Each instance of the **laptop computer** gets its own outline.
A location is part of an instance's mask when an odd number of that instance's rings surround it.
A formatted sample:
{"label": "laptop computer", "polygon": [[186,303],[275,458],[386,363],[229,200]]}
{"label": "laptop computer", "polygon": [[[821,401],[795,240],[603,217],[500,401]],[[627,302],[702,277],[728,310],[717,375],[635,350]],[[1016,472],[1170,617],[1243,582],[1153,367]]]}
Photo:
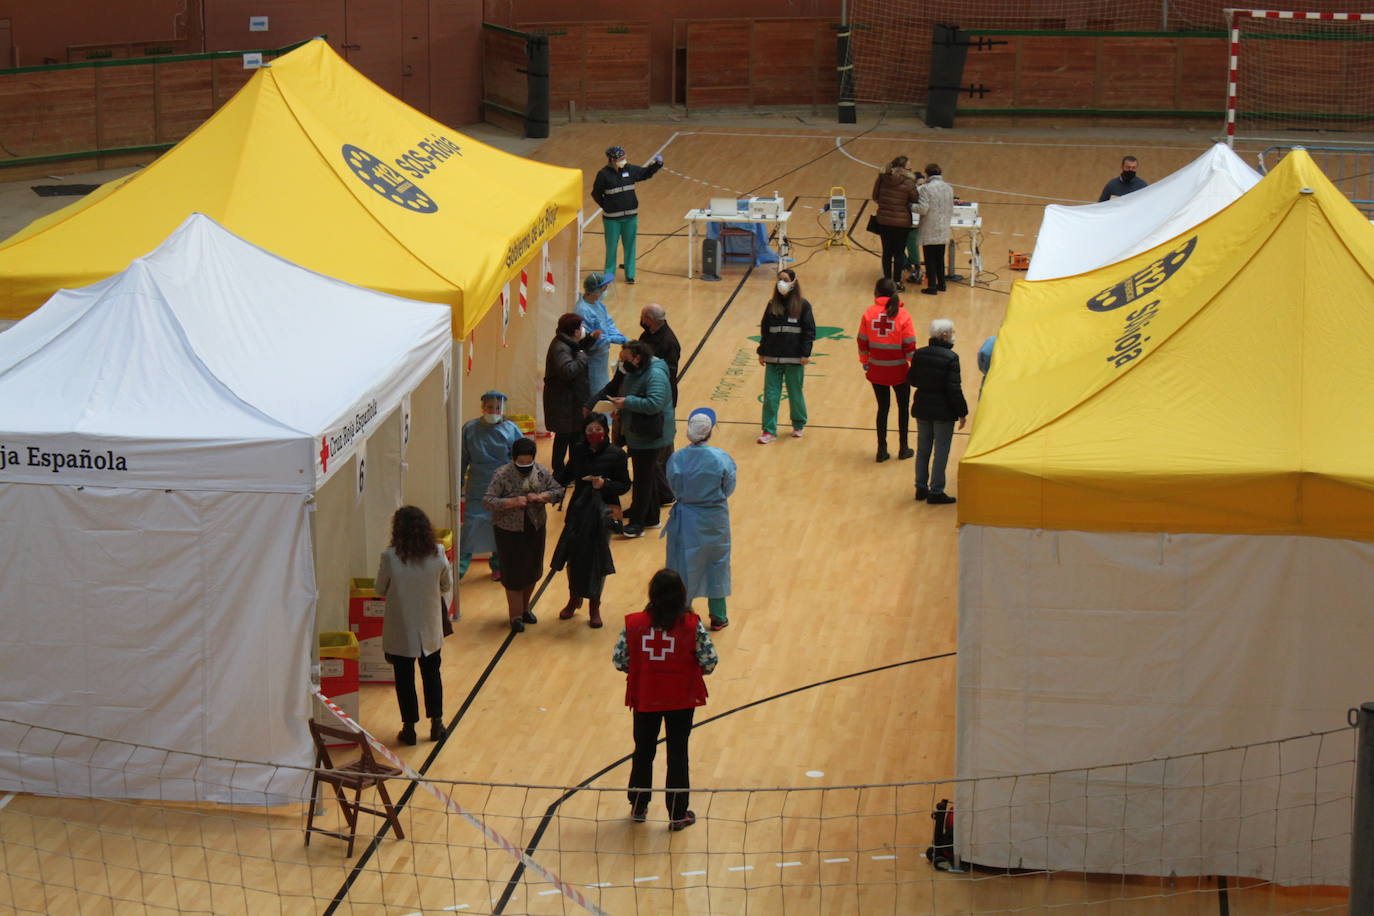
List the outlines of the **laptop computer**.
{"label": "laptop computer", "polygon": [[710,216],[736,216],[740,213],[737,198],[714,198],[710,198],[709,209]]}

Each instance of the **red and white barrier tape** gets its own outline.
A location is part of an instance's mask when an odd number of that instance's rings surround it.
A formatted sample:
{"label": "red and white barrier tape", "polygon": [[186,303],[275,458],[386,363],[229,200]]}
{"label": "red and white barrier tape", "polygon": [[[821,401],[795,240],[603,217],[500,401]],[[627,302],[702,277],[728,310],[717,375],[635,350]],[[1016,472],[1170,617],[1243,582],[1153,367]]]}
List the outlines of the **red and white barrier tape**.
{"label": "red and white barrier tape", "polygon": [[565,882],[472,814],[414,770],[393,752],[364,729],[345,712],[317,689],[312,689],[313,696],[320,701],[350,729],[362,735],[377,753],[402,770],[406,778],[413,780],[437,799],[452,813],[463,819],[541,878],[549,883],[574,903],[596,916],[610,916],[603,909],[587,899],[574,887]]}

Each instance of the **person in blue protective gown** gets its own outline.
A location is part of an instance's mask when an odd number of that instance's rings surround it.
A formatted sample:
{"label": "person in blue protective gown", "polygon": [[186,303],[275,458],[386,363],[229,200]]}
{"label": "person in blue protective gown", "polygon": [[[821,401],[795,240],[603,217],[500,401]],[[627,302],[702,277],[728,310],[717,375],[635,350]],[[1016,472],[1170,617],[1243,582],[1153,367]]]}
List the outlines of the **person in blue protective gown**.
{"label": "person in blue protective gown", "polygon": [[582,318],[586,337],[591,343],[583,343],[587,353],[587,373],[589,390],[594,393],[604,388],[610,379],[608,359],[612,344],[623,344],[627,342],[626,336],[621,332],[607,309],[605,298],[614,279],[613,273],[591,272],[585,279],[583,285],[584,293],[574,307],[574,313]]}
{"label": "person in blue protective gown", "polygon": [[482,414],[464,424],[462,431],[462,459],[460,479],[464,481],[464,514],[460,539],[458,577],[462,578],[469,568],[473,555],[479,553],[490,553],[490,565],[494,579],[500,579],[500,565],[493,532],[490,512],[482,501],[494,472],[509,461],[511,445],[523,435],[519,428],[504,416],[505,394],[492,389],[481,396]]}
{"label": "person in blue protective gown", "polygon": [[731,539],[728,500],[736,488],[736,463],[726,452],[707,443],[716,424],[716,414],[708,408],[698,408],[690,414],[687,425],[688,447],[674,453],[667,462],[667,476],[677,500],[672,509],[664,534],[667,539],[666,566],[679,574],[686,584],[688,602],[697,597],[707,597],[711,631],[719,631],[729,625],[726,599],[731,591]]}

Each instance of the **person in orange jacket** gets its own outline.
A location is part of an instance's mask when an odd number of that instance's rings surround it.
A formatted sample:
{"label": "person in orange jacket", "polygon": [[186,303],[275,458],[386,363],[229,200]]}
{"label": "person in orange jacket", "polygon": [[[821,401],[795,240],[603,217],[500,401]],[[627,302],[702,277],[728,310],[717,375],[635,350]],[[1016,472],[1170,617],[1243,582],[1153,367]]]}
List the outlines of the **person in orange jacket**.
{"label": "person in orange jacket", "polygon": [[909,445],[909,412],[910,386],[907,381],[907,374],[916,345],[913,321],[897,296],[896,284],[892,279],[884,277],[875,283],[875,302],[864,314],[857,334],[858,354],[866,376],[872,385],[877,403],[876,420],[877,444],[876,462],[882,463],[890,458],[886,443],[887,424],[891,395],[895,390],[897,403],[900,447],[897,458],[901,460],[913,457],[914,452]]}

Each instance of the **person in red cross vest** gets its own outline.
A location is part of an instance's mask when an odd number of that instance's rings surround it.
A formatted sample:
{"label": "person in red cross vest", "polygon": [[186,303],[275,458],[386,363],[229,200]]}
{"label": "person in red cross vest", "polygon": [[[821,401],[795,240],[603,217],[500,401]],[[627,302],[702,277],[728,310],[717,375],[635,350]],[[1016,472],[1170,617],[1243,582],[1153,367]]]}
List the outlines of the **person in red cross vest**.
{"label": "person in red cross vest", "polygon": [[665,798],[669,815],[669,830],[678,831],[695,824],[696,816],[689,808],[689,765],[688,746],[696,707],[704,705],[708,694],[703,678],[716,668],[717,657],[714,645],[697,615],[691,611],[682,578],[671,569],[660,569],[649,583],[649,600],[644,611],[628,615],[613,654],[613,665],[627,674],[626,703],[633,711],[634,749],[628,795],[634,822],[645,822],[651,794],[653,764],[661,727],[666,728],[667,766]]}
{"label": "person in red cross vest", "polygon": [[891,396],[895,392],[897,402],[900,446],[898,460],[910,459],[915,454],[909,446],[909,427],[908,410],[910,391],[907,374],[916,346],[913,320],[898,298],[895,281],[885,277],[876,282],[874,303],[864,314],[856,337],[860,361],[866,376],[872,385],[877,403],[876,423],[877,443],[876,461],[880,463],[890,459],[886,444],[887,423]]}

